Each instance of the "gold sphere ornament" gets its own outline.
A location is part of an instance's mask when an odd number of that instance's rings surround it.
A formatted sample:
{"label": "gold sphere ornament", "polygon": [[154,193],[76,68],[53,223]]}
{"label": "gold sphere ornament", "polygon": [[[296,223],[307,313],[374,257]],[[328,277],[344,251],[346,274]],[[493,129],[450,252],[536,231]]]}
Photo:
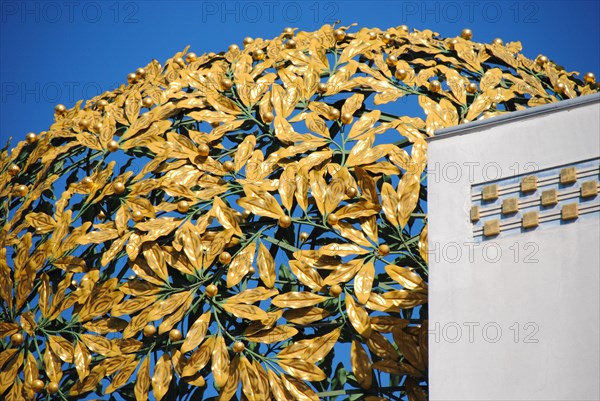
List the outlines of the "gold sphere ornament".
{"label": "gold sphere ornament", "polygon": [[221,81],[222,86],[226,89],[224,90],[229,90],[233,87],[234,83],[229,79],[225,79]]}
{"label": "gold sphere ornament", "polygon": [[185,62],[183,58],[182,57],[178,57],[176,58],[175,58],[174,62],[181,67],[183,67],[185,66]]}
{"label": "gold sphere ornament", "polygon": [[109,102],[107,100],[103,99],[102,99],[98,101],[97,106],[99,109],[103,109],[107,107],[105,106],[108,106]]}
{"label": "gold sphere ornament", "polygon": [[97,219],[99,220],[103,220],[107,217],[106,216],[105,212],[101,210],[96,216]]}
{"label": "gold sphere ornament", "polygon": [[119,144],[116,140],[112,140],[108,142],[107,148],[110,152],[114,152],[118,150],[119,148]]}
{"label": "gold sphere ornament", "polygon": [[187,54],[186,54],[185,58],[186,62],[191,63],[197,60],[197,56],[196,53],[192,52],[191,52]]}
{"label": "gold sphere ornament", "polygon": [[402,25],[398,28],[401,30],[407,33],[409,32],[409,27],[406,25]]}
{"label": "gold sphere ornament", "polygon": [[451,50],[455,50],[455,47],[457,43],[458,45],[458,40],[454,38],[454,39],[449,40],[447,43],[448,48]]}
{"label": "gold sphere ornament", "polygon": [[64,114],[67,110],[65,106],[62,104],[57,104],[54,109],[55,113],[59,115],[60,115]]}
{"label": "gold sphere ornament", "polygon": [[385,256],[389,255],[390,251],[390,247],[386,244],[383,244],[378,247],[378,251],[379,255],[384,256]]}
{"label": "gold sphere ornament", "polygon": [[51,382],[46,386],[46,390],[48,394],[52,395],[58,392],[60,388],[58,383],[56,382]]}
{"label": "gold sphere ornament", "polygon": [[471,40],[473,35],[471,29],[463,29],[460,36],[464,39],[467,40]]}
{"label": "gold sphere ornament", "polygon": [[369,31],[368,34],[368,36],[370,40],[374,40],[377,39],[378,35],[377,33],[373,31]]}
{"label": "gold sphere ornament", "polygon": [[386,62],[389,66],[395,66],[398,61],[398,58],[396,56],[392,55],[391,55],[387,57]]}
{"label": "gold sphere ornament", "polygon": [[339,42],[344,40],[346,36],[346,32],[345,31],[341,29],[338,29],[334,31],[334,36],[335,40]]}
{"label": "gold sphere ornament", "polygon": [[352,198],[356,197],[358,192],[356,188],[354,187],[348,187],[345,192],[346,196],[350,197],[348,198]]}
{"label": "gold sphere ornament", "polygon": [[242,213],[242,217],[247,220],[252,214],[252,212],[250,210],[244,209]]}
{"label": "gold sphere ornament", "polygon": [[185,200],[180,200],[182,201],[177,202],[177,211],[181,213],[187,213],[190,207],[190,206],[189,202]]}
{"label": "gold sphere ornament", "polygon": [[[265,58],[265,53],[262,49],[258,49],[252,52],[252,56],[253,60],[257,61],[262,60]],[[287,43],[286,41],[286,46],[287,48],[291,48],[292,47],[288,47],[288,43],[293,40],[290,39]],[[295,45],[295,41],[293,41],[294,47]]]}
{"label": "gold sphere ornament", "polygon": [[149,97],[145,97],[142,101],[143,108],[144,107],[149,109],[154,105],[154,101]]}
{"label": "gold sphere ornament", "polygon": [[225,161],[227,162],[223,163],[223,167],[226,172],[233,172],[235,169],[235,164],[231,161]]}
{"label": "gold sphere ornament", "polygon": [[90,177],[84,177],[81,182],[84,187],[88,189],[92,188],[94,186],[94,182],[92,178]]}
{"label": "gold sphere ornament", "polygon": [[429,90],[436,93],[440,91],[441,89],[441,84],[439,81],[435,80],[429,83]]}
{"label": "gold sphere ornament", "polygon": [[244,343],[240,341],[237,341],[233,344],[232,348],[235,353],[240,353],[244,351],[245,349],[245,345]]}
{"label": "gold sphere ornament", "polygon": [[473,83],[468,83],[466,87],[466,91],[471,94],[473,94],[477,92],[478,91],[478,87],[477,84]]}
{"label": "gold sphere ornament", "polygon": [[151,337],[155,335],[157,331],[156,327],[154,325],[148,324],[143,329],[143,335],[146,337]]}
{"label": "gold sphere ornament", "polygon": [[336,284],[334,285],[333,285],[329,288],[329,292],[332,297],[338,297],[342,292],[343,291],[340,285]]}
{"label": "gold sphere ornament", "polygon": [[146,70],[143,68],[138,68],[135,73],[136,77],[136,78],[140,79],[145,77],[146,75]]}
{"label": "gold sphere ornament", "polygon": [[23,334],[19,333],[16,333],[10,336],[11,344],[13,344],[15,346],[19,346],[23,344],[24,340],[24,338]]}
{"label": "gold sphere ornament", "polygon": [[539,55],[536,59],[536,63],[541,66],[547,63],[548,63],[549,60],[547,56],[543,55]]}
{"label": "gold sphere ornament", "polygon": [[126,189],[126,188],[125,184],[119,181],[115,182],[113,182],[112,186],[114,193],[118,194],[119,195],[124,193]]}
{"label": "gold sphere ornament", "polygon": [[139,222],[143,220],[144,219],[144,215],[142,211],[137,210],[132,213],[132,217],[134,221]]}
{"label": "gold sphere ornament", "polygon": [[19,166],[15,164],[11,164],[8,169],[8,172],[10,176],[15,176],[19,174],[21,170]]}
{"label": "gold sphere ornament", "polygon": [[70,286],[76,287],[78,286],[78,282],[77,281],[73,279],[70,284],[72,285]]}
{"label": "gold sphere ornament", "polygon": [[173,329],[169,331],[169,339],[173,342],[179,341],[183,338],[182,333],[180,330],[176,329]]}
{"label": "gold sphere ornament", "polygon": [[495,45],[497,45],[502,46],[504,43],[502,39],[500,38],[495,38],[492,43]]}
{"label": "gold sphere ornament", "polygon": [[228,48],[228,51],[231,52],[235,52],[240,50],[239,46],[235,44],[231,44]]}
{"label": "gold sphere ornament", "polygon": [[566,85],[564,83],[560,82],[554,86],[554,89],[557,93],[562,94],[564,93],[566,89]]}
{"label": "gold sphere ornament", "polygon": [[78,126],[83,130],[88,130],[91,124],[91,122],[87,119],[83,118],[85,119],[80,120]]}
{"label": "gold sphere ornament", "polygon": [[328,88],[328,85],[325,83],[319,83],[317,86],[317,91],[322,94],[327,92]]}
{"label": "gold sphere ornament", "polygon": [[595,84],[596,80],[594,73],[590,72],[589,72],[584,75],[584,82],[588,84]]}
{"label": "gold sphere ornament", "polygon": [[22,184],[16,187],[14,191],[15,195],[19,197],[23,197],[26,196],[29,190],[29,189],[26,185],[22,185]]}
{"label": "gold sphere ornament", "polygon": [[294,34],[294,29],[290,27],[285,27],[282,33],[282,35],[285,37],[292,37]]}
{"label": "gold sphere ornament", "polygon": [[353,115],[350,113],[343,113],[341,117],[341,122],[344,124],[348,124],[352,123],[353,119]]}
{"label": "gold sphere ornament", "polygon": [[299,240],[302,242],[306,242],[309,238],[309,233],[305,232],[301,232],[299,235]]}
{"label": "gold sphere ornament", "polygon": [[32,144],[36,142],[37,140],[37,136],[35,133],[31,132],[26,135],[26,142],[30,144]]}
{"label": "gold sphere ornament", "polygon": [[137,77],[135,73],[129,73],[127,76],[127,82],[130,84],[134,84],[136,81]]}
{"label": "gold sphere ornament", "polygon": [[231,254],[229,252],[223,251],[219,256],[219,262],[225,265],[229,264],[231,262],[232,258]]}
{"label": "gold sphere ornament", "polygon": [[256,269],[252,266],[250,266],[249,270],[248,268],[248,272],[251,276],[252,275],[256,273]]}
{"label": "gold sphere ornament", "polygon": [[339,221],[339,220],[338,216],[334,213],[330,213],[327,218],[327,222],[331,225],[336,225]]}
{"label": "gold sphere ornament", "polygon": [[394,35],[393,35],[389,33],[385,33],[382,37],[383,42],[387,44],[394,40]]}
{"label": "gold sphere ornament", "polygon": [[207,286],[205,291],[207,296],[212,297],[216,296],[218,293],[218,287],[216,286],[217,285],[211,284]]}
{"label": "gold sphere ornament", "polygon": [[31,381],[31,388],[34,392],[38,393],[44,390],[45,385],[43,381],[39,379],[38,379]]}
{"label": "gold sphere ornament", "polygon": [[203,143],[198,146],[198,154],[202,157],[206,157],[208,156],[210,151],[210,147],[207,144]]}
{"label": "gold sphere ornament", "polygon": [[291,226],[292,222],[292,220],[290,216],[285,215],[285,216],[280,217],[278,222],[279,226],[283,228],[287,228]]}
{"label": "gold sphere ornament", "polygon": [[271,112],[266,112],[262,117],[263,121],[267,123],[271,123],[274,119],[274,114]]}
{"label": "gold sphere ornament", "polygon": [[243,40],[243,44],[246,46],[253,43],[254,41],[255,40],[251,37],[245,37]]}
{"label": "gold sphere ornament", "polygon": [[331,116],[333,120],[338,120],[340,118],[341,114],[339,110],[337,109],[333,109],[331,112]]}
{"label": "gold sphere ornament", "polygon": [[92,127],[93,131],[98,133],[102,130],[103,126],[104,125],[100,122],[95,122]]}
{"label": "gold sphere ornament", "polygon": [[406,70],[402,69],[397,69],[394,74],[395,77],[399,80],[403,80],[408,76],[408,72]]}

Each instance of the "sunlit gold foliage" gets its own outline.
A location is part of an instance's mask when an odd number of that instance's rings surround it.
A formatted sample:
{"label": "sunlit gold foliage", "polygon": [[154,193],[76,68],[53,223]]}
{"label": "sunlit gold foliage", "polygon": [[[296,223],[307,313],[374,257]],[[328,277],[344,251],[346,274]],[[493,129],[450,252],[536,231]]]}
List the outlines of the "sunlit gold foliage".
{"label": "sunlit gold foliage", "polygon": [[[470,41],[471,33],[446,39],[429,30],[336,28],[326,25],[314,33],[287,29],[273,40],[246,40],[243,49],[233,45],[226,52],[197,55],[184,50],[162,65],[157,60],[129,75],[127,84],[69,109],[57,105],[54,122],[48,131],[30,135],[11,150],[0,150],[0,399],[85,397],[118,392],[130,400],[163,399],[194,391],[197,400],[210,390],[222,400],[317,400],[330,392],[364,394],[367,399],[386,400],[392,385],[397,396],[417,400],[427,399],[427,230],[425,210],[426,139],[442,128],[598,91],[594,76],[588,74],[583,81],[545,57],[525,58],[519,42],[486,44]],[[398,116],[411,97],[424,113]],[[335,356],[336,345],[345,343],[345,350]]]}

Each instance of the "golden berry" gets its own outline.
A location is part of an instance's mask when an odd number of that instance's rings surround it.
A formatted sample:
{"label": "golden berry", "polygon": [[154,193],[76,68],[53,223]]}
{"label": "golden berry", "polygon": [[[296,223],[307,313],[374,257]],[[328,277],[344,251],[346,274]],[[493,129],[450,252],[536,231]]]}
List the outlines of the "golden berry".
{"label": "golden berry", "polygon": [[331,296],[335,297],[339,296],[342,292],[342,289],[340,285],[335,284],[330,287],[329,292]]}
{"label": "golden berry", "polygon": [[26,139],[27,143],[31,144],[37,141],[37,135],[35,133],[31,132],[26,135]]}
{"label": "golden berry", "polygon": [[239,353],[243,352],[245,349],[245,345],[243,342],[239,341],[238,341],[233,344],[232,348],[234,352]]}
{"label": "golden berry", "polygon": [[173,329],[169,331],[169,339],[174,342],[182,339],[182,334],[180,330],[176,329]]}
{"label": "golden berry", "polygon": [[118,194],[119,195],[125,192],[126,188],[124,184],[121,182],[113,182],[112,185],[114,193]]}
{"label": "golden berry", "polygon": [[204,143],[198,146],[198,154],[202,157],[206,157],[209,155],[210,149],[208,145]]}
{"label": "golden berry", "polygon": [[108,143],[107,148],[110,152],[114,152],[118,150],[119,148],[119,144],[116,140],[112,140]]}
{"label": "golden berry", "polygon": [[47,385],[46,390],[50,395],[57,393],[59,390],[59,384],[55,382],[51,382]]}
{"label": "golden berry", "polygon": [[54,109],[55,113],[60,115],[65,113],[67,109],[66,108],[63,104],[57,104]]}
{"label": "golden berry", "polygon": [[177,208],[178,212],[182,213],[186,213],[189,209],[190,206],[188,201],[182,200],[177,203]]}
{"label": "golden berry", "polygon": [[232,258],[231,254],[228,252],[222,252],[219,256],[219,262],[225,265],[230,263]]}
{"label": "golden berry", "polygon": [[193,52],[191,52],[186,55],[186,58],[185,58],[188,63],[191,63],[197,60],[197,55]]}
{"label": "golden berry", "polygon": [[45,385],[43,381],[39,379],[38,379],[31,381],[31,387],[33,391],[37,393],[42,391],[44,389]]}
{"label": "golden berry", "polygon": [[12,344],[16,346],[20,346],[24,342],[24,338],[23,334],[19,333],[14,333],[10,338]]}
{"label": "golden berry", "polygon": [[217,295],[218,291],[218,287],[216,285],[212,284],[211,284],[206,287],[206,293],[209,297],[213,297]]}
{"label": "golden berry", "polygon": [[143,330],[143,335],[146,337],[150,337],[155,335],[157,330],[155,326],[150,324],[148,325],[146,325]]}
{"label": "golden berry", "polygon": [[278,223],[280,227],[285,228],[290,227],[292,220],[290,216],[289,216],[286,215],[279,218],[279,222]]}
{"label": "golden berry", "polygon": [[338,217],[335,213],[331,213],[327,218],[327,222],[331,225],[335,225],[339,222],[339,218]]}
{"label": "golden berry", "polygon": [[381,244],[378,249],[378,253],[382,256],[387,256],[390,252],[390,247],[386,244]]}
{"label": "golden berry", "polygon": [[142,101],[142,103],[143,107],[147,108],[151,108],[152,107],[154,103],[151,97],[145,97]]}

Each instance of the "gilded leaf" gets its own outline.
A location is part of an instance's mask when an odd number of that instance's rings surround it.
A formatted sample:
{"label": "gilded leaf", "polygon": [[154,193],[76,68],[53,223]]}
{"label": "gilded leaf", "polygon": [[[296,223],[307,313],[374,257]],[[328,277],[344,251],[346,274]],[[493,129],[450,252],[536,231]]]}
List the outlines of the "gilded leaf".
{"label": "gilded leaf", "polygon": [[371,363],[365,350],[360,342],[354,339],[352,343],[350,356],[352,369],[360,386],[364,389],[370,389],[372,385],[373,372],[372,371]]}
{"label": "gilded leaf", "polygon": [[272,304],[278,307],[283,308],[287,308],[296,309],[316,305],[322,302],[327,299],[326,297],[316,294],[309,292],[289,292],[277,296],[272,300]]}
{"label": "gilded leaf", "polygon": [[152,387],[154,393],[154,397],[159,401],[165,396],[168,390],[173,375],[172,370],[171,358],[167,352],[164,352],[157,362],[154,371],[151,381]]}
{"label": "gilded leaf", "polygon": [[353,298],[350,296],[346,296],[346,308],[350,322],[354,328],[362,337],[367,338],[369,337],[371,333],[370,320],[367,312],[361,305],[357,305]]}
{"label": "gilded leaf", "polygon": [[204,339],[210,323],[211,315],[210,311],[200,316],[189,329],[181,346],[180,351],[184,353],[193,349],[199,345]]}
{"label": "gilded leaf", "polygon": [[213,351],[212,352],[212,361],[211,370],[213,374],[214,381],[216,386],[220,388],[224,386],[227,382],[228,377],[229,373],[228,369],[229,361],[229,356],[226,344],[223,337],[220,334],[216,339]]}

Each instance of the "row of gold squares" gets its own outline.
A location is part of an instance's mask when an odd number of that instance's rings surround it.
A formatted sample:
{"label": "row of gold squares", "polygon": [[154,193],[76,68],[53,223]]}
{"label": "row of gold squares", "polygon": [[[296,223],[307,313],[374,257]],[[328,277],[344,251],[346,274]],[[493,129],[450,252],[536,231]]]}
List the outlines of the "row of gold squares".
{"label": "row of gold squares", "polygon": [[[579,218],[579,209],[577,203],[570,203],[562,206],[561,213],[561,218],[564,220],[573,220]],[[539,211],[531,211],[523,214],[521,224],[523,228],[533,228],[539,226]],[[494,236],[500,233],[500,219],[494,219],[484,222],[483,232],[484,236]]]}
{"label": "row of gold squares", "polygon": [[[558,189],[548,189],[550,190],[543,191],[541,197],[541,206],[553,206],[558,204]],[[581,197],[585,198],[594,197],[598,194],[598,182],[594,180],[582,183],[581,188]],[[519,208],[519,203],[518,198],[508,198],[503,200],[502,205],[502,215],[508,215],[518,212]],[[472,206],[470,213],[471,222],[475,222],[480,220],[480,206]]]}
{"label": "row of gold squares", "polygon": [[[535,176],[527,176],[522,179],[520,185],[521,192],[527,193],[537,190],[538,186],[538,178]],[[482,199],[485,201],[492,201],[498,199],[499,195],[499,189],[497,184],[493,184],[482,188]],[[576,182],[576,169],[573,167],[562,169],[561,171],[559,180],[561,184],[570,184]],[[595,185],[596,190],[594,196],[597,192],[597,181],[589,181],[582,184],[581,189],[583,197],[591,196],[592,189]]]}

